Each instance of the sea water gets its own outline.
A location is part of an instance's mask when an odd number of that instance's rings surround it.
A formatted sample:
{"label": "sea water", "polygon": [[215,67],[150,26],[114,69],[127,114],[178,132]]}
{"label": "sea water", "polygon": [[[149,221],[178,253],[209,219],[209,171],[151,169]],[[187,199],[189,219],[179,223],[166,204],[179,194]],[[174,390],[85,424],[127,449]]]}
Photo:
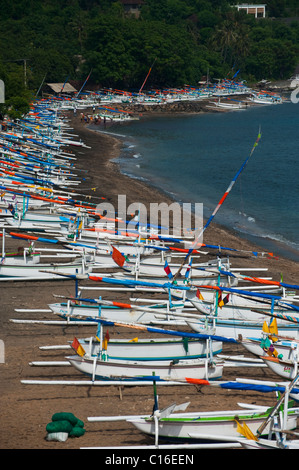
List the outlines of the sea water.
{"label": "sea water", "polygon": [[[118,161],[122,172],[151,184],[160,189],[182,203],[203,203],[204,217],[209,217],[241,167],[251,152],[260,130],[262,134],[261,139],[212,222],[233,230],[240,236],[259,244],[266,251],[273,251],[299,261],[299,241],[298,237],[299,217],[298,203],[299,199],[299,173],[298,169],[299,127],[299,105],[289,102],[284,104],[252,106],[245,110],[215,113],[175,115],[159,115],[143,117],[126,125],[113,126],[106,131],[117,134],[123,143],[123,151]],[[205,234],[204,241],[208,244],[208,228]]]}

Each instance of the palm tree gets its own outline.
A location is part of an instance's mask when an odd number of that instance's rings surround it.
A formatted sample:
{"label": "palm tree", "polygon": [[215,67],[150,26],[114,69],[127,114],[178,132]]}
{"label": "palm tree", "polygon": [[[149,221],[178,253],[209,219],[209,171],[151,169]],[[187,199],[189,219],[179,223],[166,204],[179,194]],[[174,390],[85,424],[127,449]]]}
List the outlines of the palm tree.
{"label": "palm tree", "polygon": [[83,41],[86,36],[86,31],[85,33],[86,27],[86,16],[84,12],[80,11],[73,19],[73,20],[68,23],[71,27],[77,34],[78,41],[80,45],[80,52],[82,52],[83,46]]}
{"label": "palm tree", "polygon": [[249,50],[249,30],[247,25],[242,22],[238,14],[234,12],[229,12],[227,15],[225,20],[219,25],[211,39],[211,45],[220,51],[223,63],[228,63],[231,65],[239,62],[239,59],[245,57]]}

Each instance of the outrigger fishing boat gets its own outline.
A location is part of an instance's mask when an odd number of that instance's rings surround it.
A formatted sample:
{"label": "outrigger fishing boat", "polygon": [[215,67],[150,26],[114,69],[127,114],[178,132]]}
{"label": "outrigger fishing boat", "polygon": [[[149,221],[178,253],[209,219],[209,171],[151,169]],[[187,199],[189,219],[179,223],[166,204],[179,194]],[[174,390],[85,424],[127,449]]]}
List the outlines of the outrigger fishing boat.
{"label": "outrigger fishing boat", "polygon": [[200,379],[206,378],[211,380],[221,378],[224,364],[223,361],[198,358],[199,359],[165,360],[144,361],[116,359],[110,360],[109,358],[106,360],[95,358],[89,358],[76,355],[74,356],[67,356],[67,360],[79,371],[86,375],[92,377],[92,380],[136,380],[147,380],[149,376],[156,375],[162,380],[171,380],[182,379],[189,377]]}
{"label": "outrigger fishing boat", "polygon": [[228,100],[224,101],[223,100],[221,101],[219,97],[218,101],[211,101],[210,103],[214,105],[217,108],[229,110],[244,110],[248,108],[248,104],[245,102]]}
{"label": "outrigger fishing boat", "polygon": [[249,100],[254,103],[259,104],[265,105],[274,104],[279,104],[284,103],[282,99],[279,95],[272,93],[262,91],[258,93],[252,93],[252,96],[249,97]]}
{"label": "outrigger fishing boat", "polygon": [[115,321],[132,322],[142,324],[155,324],[180,325],[187,326],[186,320],[197,321],[198,315],[194,312],[185,310],[183,302],[175,302],[170,306],[169,301],[160,301],[152,305],[139,305],[127,303],[123,303],[118,301],[110,301],[91,299],[78,298],[73,300],[69,299],[64,302],[49,304],[48,306],[51,311],[62,318],[71,320],[74,319],[87,319],[95,321],[101,317],[108,321]]}
{"label": "outrigger fishing boat", "polygon": [[[228,337],[239,338],[240,335],[245,338],[250,337],[258,338],[260,336],[264,320],[259,321],[257,320],[247,320],[221,319],[217,319],[200,319],[196,322],[188,322],[189,326],[195,331],[200,333],[209,326],[210,328],[214,328],[215,334]],[[285,321],[278,322],[277,324],[281,335],[290,338],[299,340],[299,332],[298,325],[292,324]]]}
{"label": "outrigger fishing boat", "polygon": [[85,338],[75,339],[72,344],[56,345],[41,347],[44,350],[53,350],[70,349],[74,343],[81,346],[80,351],[90,357],[99,357],[104,356],[113,359],[135,360],[142,361],[152,361],[157,360],[168,361],[175,360],[205,358],[211,354],[214,356],[222,352],[222,342],[214,340],[212,342],[207,339],[185,338],[157,338],[153,337],[145,338],[111,338],[108,333],[109,340],[107,340],[107,331],[104,339],[99,337],[98,335]]}
{"label": "outrigger fishing boat", "polygon": [[34,254],[10,256],[5,257],[0,265],[0,281],[8,281],[39,280],[37,281],[54,279],[59,280],[67,279],[58,274],[63,273],[68,273],[69,275],[84,274],[92,272],[93,263],[89,264],[88,258],[83,257],[74,259],[74,261],[62,263],[64,262],[44,263],[40,262],[40,253],[32,253]]}
{"label": "outrigger fishing boat", "polygon": [[93,266],[93,258],[87,255],[83,254],[83,256],[79,255],[74,252],[70,252],[64,256],[68,255],[69,261],[65,262],[61,261],[61,255],[50,253],[51,262],[46,263],[41,260],[42,253],[36,250],[32,244],[29,247],[21,248],[16,252],[5,253],[5,233],[2,234],[2,256],[0,266],[0,281],[47,280],[55,279],[60,280],[67,279],[59,273],[66,273],[69,275],[84,275],[92,272]]}
{"label": "outrigger fishing boat", "polygon": [[[143,433],[153,436],[157,433],[160,439],[171,441],[184,440],[192,441],[207,440],[207,435],[215,441],[223,441],[227,438],[240,438],[239,423],[244,424],[249,427],[251,432],[255,434],[267,417],[270,410],[265,407],[258,407],[257,405],[256,409],[250,409],[242,411],[238,409],[215,412],[201,411],[185,413],[171,413],[167,416],[161,410],[161,418],[157,412],[157,424],[154,416],[128,419],[127,421]],[[288,409],[287,430],[294,430],[297,426],[298,408]],[[273,432],[269,423],[263,432],[263,437],[267,436]]]}
{"label": "outrigger fishing boat", "polygon": [[[254,390],[265,393],[274,392],[281,395],[274,405],[270,407],[244,403],[237,403],[241,409],[212,411],[203,411],[185,412],[190,403],[189,401],[178,406],[175,402],[163,409],[159,408],[156,386],[160,381],[153,382],[154,390],[154,405],[152,414],[115,416],[96,416],[88,417],[88,422],[104,422],[125,421],[134,426],[143,433],[154,438],[156,448],[163,447],[160,442],[168,443],[163,446],[174,445],[180,446],[187,442],[190,447],[197,444],[204,446],[206,442],[213,442],[215,447],[230,443],[233,448],[252,446],[256,448],[292,448],[292,444],[285,441],[285,436],[296,429],[299,409],[288,402],[292,391],[298,395],[298,389],[294,388],[298,380],[298,374],[290,385],[260,381],[245,381],[239,380],[230,382],[201,380],[185,378],[185,382],[204,386],[214,386],[230,390]],[[292,443],[298,449],[298,442]]]}

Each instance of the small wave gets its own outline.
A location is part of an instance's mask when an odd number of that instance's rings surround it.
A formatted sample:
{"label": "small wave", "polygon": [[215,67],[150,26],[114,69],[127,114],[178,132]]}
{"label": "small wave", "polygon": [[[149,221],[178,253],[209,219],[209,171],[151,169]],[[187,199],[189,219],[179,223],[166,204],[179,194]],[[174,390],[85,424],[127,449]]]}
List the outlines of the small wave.
{"label": "small wave", "polygon": [[261,231],[255,231],[251,230],[244,226],[243,225],[235,224],[235,229],[244,234],[247,235],[262,239],[267,239],[287,246],[299,251],[299,247],[298,243],[293,242],[287,239],[283,236],[279,234],[273,233],[264,233],[260,230]]}
{"label": "small wave", "polygon": [[138,176],[134,174],[130,173],[126,171],[122,171],[122,174],[131,178],[134,179],[142,181],[146,183],[148,183],[148,180],[145,178],[141,176]]}
{"label": "small wave", "polygon": [[139,153],[137,154],[133,154],[133,157],[137,159],[140,158],[141,155]]}
{"label": "small wave", "polygon": [[125,138],[128,136],[121,134],[107,131],[99,130],[97,128],[96,132],[97,132],[110,135],[120,137]]}
{"label": "small wave", "polygon": [[239,215],[247,219],[247,221],[252,222],[256,223],[255,222],[255,218],[251,216],[248,216],[246,213],[242,212],[239,211]]}

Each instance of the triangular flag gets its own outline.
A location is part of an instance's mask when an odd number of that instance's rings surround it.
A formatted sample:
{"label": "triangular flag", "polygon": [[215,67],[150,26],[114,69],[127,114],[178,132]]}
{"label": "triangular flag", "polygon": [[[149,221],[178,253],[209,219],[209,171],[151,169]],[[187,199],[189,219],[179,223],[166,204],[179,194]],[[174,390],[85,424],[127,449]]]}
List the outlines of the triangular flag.
{"label": "triangular flag", "polygon": [[79,356],[83,357],[85,355],[85,351],[81,344],[80,343],[77,338],[74,338],[72,345],[71,345],[75,351],[76,351]]}
{"label": "triangular flag", "polygon": [[200,291],[198,290],[200,289],[197,289],[196,296],[199,300],[204,300],[204,299]]}
{"label": "triangular flag", "polygon": [[164,270],[170,280],[171,278],[172,280],[173,276],[172,274],[169,266],[167,260],[165,261]]}
{"label": "triangular flag", "polygon": [[138,337],[134,337],[136,338],[131,339],[129,342],[138,342]]}
{"label": "triangular flag", "polygon": [[268,333],[269,333],[269,330],[268,325],[266,321],[264,321],[262,329],[263,332]]}
{"label": "triangular flag", "polygon": [[225,304],[227,304],[229,300],[229,295],[228,293],[224,299],[223,300],[221,294],[220,297],[218,300],[218,305],[221,309]]}
{"label": "triangular flag", "polygon": [[[278,337],[278,332],[277,321],[275,317],[271,322],[269,326],[269,333],[271,333],[272,334],[268,337],[274,342],[278,341],[277,335]],[[273,335],[275,336],[272,336]]]}
{"label": "triangular flag", "polygon": [[113,251],[112,254],[112,258],[118,266],[123,267],[123,266],[125,262],[125,258],[119,250],[117,250],[113,245],[112,247]]}
{"label": "triangular flag", "polygon": [[102,349],[105,350],[107,350],[109,339],[110,341],[110,338],[108,330],[107,330],[104,338],[103,343]]}
{"label": "triangular flag", "polygon": [[186,270],[185,277],[185,279],[188,279],[190,275],[192,263],[192,257],[190,261],[190,262]]}

